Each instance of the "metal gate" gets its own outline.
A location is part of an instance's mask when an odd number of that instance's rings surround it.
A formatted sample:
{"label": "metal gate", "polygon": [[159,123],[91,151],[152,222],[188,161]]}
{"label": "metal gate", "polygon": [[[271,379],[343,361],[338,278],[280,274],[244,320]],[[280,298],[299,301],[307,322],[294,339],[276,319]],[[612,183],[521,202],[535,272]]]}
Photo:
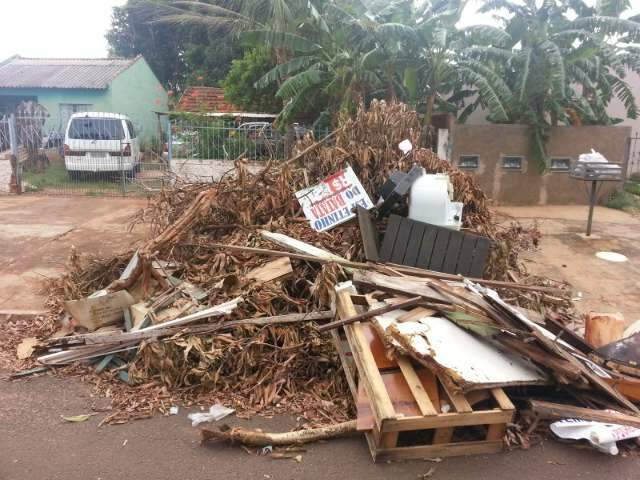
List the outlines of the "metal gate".
{"label": "metal gate", "polygon": [[142,145],[132,122],[122,115],[107,113],[85,115],[70,124],[69,136],[65,144],[65,132],[46,131],[45,126],[47,117],[36,112],[5,116],[0,121],[0,193],[42,194],[47,195],[136,196],[147,196],[159,191],[170,181],[167,155],[164,151],[162,138]]}

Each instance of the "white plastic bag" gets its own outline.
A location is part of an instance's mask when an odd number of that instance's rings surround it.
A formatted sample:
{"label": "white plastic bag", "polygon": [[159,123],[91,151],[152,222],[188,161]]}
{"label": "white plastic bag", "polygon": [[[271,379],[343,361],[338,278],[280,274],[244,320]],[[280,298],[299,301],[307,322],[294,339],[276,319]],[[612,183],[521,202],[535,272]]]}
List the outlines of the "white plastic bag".
{"label": "white plastic bag", "polygon": [[220,420],[225,417],[235,412],[236,410],[225,407],[220,404],[216,404],[210,407],[209,412],[201,413],[192,413],[187,416],[192,422],[192,426],[195,427],[202,423],[216,421]]}
{"label": "white plastic bag", "polygon": [[623,440],[631,438],[640,437],[640,429],[628,426],[575,419],[565,419],[551,424],[550,428],[554,434],[563,439],[586,439],[598,450],[611,455],[617,455],[619,452],[615,441]]}

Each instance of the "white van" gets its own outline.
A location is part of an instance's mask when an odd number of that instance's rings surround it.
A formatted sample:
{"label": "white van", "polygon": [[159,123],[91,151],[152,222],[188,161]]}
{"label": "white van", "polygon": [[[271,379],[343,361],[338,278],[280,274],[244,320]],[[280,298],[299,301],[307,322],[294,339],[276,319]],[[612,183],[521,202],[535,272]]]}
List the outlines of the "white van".
{"label": "white van", "polygon": [[127,172],[132,175],[138,170],[141,155],[139,141],[131,120],[126,115],[98,112],[84,112],[73,114],[70,118],[66,129],[64,145],[64,154],[65,166],[70,176],[74,176],[81,172]]}

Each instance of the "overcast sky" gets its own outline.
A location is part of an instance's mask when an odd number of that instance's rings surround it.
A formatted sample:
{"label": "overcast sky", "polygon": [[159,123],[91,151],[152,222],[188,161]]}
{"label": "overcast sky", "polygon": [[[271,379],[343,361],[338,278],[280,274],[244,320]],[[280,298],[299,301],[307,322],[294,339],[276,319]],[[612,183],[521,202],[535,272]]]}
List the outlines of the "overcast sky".
{"label": "overcast sky", "polygon": [[110,25],[112,7],[125,4],[125,0],[0,0],[0,61],[16,54],[29,57],[106,57],[108,46],[104,36]]}
{"label": "overcast sky", "polygon": [[[17,54],[27,57],[106,57],[108,49],[105,34],[110,25],[112,7],[124,4],[126,0],[0,0],[0,61]],[[460,26],[481,23],[491,23],[491,17],[487,15],[478,15],[473,12],[482,4],[483,0],[472,0]],[[640,13],[640,0],[633,0],[635,14]]]}

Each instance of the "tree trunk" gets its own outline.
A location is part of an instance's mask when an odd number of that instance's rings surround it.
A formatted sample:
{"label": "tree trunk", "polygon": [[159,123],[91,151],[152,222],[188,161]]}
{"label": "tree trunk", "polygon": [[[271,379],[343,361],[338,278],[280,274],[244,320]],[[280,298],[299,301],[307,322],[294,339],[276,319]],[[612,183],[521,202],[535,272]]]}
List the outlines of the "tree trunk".
{"label": "tree trunk", "polygon": [[255,446],[282,446],[307,443],[323,440],[356,432],[356,420],[351,420],[346,422],[319,428],[280,433],[269,433],[247,429],[240,427],[230,429],[225,431],[209,429],[205,428],[201,429],[201,443],[211,440],[220,440],[232,443],[240,443],[244,445]]}
{"label": "tree trunk", "polygon": [[427,97],[425,117],[424,118],[424,126],[429,127],[431,124],[432,120],[435,101],[435,94],[432,94]]}

